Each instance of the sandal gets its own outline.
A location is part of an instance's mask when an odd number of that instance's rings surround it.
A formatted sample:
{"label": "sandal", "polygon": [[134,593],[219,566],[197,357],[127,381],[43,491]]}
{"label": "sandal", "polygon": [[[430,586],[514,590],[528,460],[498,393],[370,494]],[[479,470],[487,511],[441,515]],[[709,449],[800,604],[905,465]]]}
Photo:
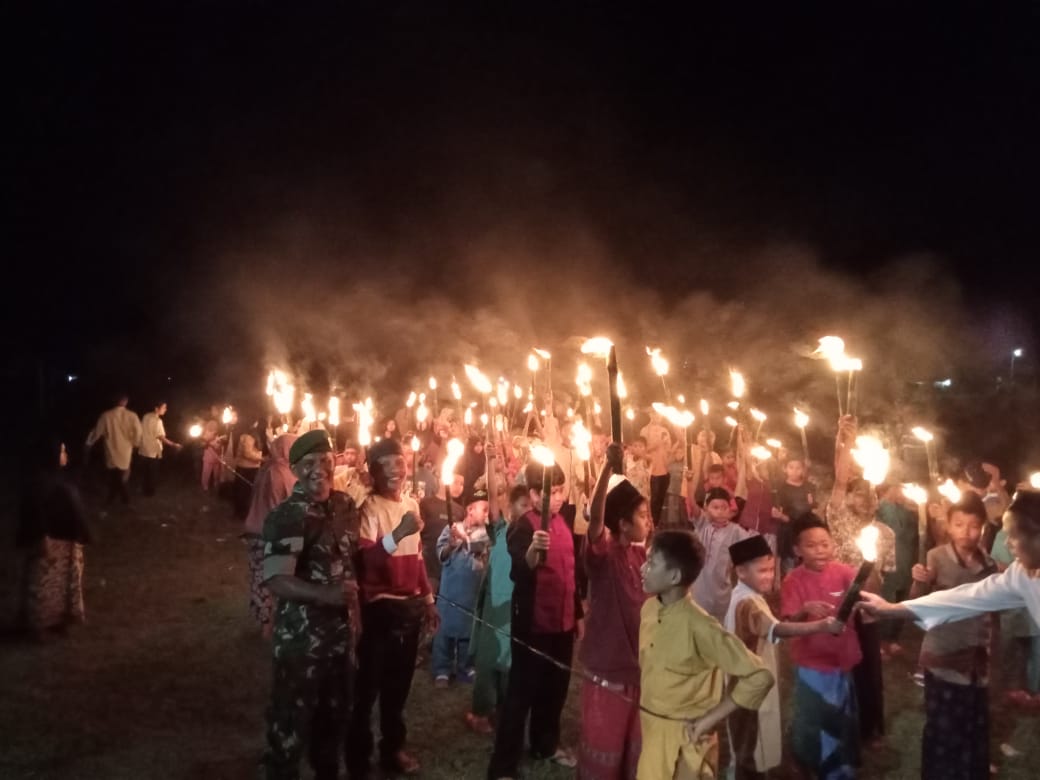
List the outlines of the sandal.
{"label": "sandal", "polygon": [[575,768],[577,765],[577,760],[573,752],[565,748],[558,748],[554,754],[548,758],[549,762],[565,768]]}

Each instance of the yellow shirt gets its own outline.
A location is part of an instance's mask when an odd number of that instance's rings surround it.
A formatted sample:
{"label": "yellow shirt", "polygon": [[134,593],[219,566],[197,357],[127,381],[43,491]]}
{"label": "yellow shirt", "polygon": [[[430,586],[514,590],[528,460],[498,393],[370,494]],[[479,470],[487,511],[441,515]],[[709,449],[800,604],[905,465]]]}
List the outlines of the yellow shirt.
{"label": "yellow shirt", "polygon": [[[717,759],[713,754],[713,745],[688,743],[684,731],[684,720],[695,720],[721,702],[726,675],[733,684],[731,697],[742,708],[754,710],[759,707],[774,684],[774,677],[737,637],[727,632],[687,595],[682,599],[664,607],[657,598],[649,599],[642,608],[639,641],[641,680],[641,705],[649,711],[641,713],[643,741],[637,776],[641,780],[666,780],[670,778],[714,778]],[[655,716],[650,712],[682,720],[672,720]]]}

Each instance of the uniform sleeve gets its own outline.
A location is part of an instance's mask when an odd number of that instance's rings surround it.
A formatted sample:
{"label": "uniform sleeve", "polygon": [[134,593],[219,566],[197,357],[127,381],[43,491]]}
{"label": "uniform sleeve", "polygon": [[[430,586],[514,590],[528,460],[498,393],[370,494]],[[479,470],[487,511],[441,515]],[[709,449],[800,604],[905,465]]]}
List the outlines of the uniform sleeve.
{"label": "uniform sleeve", "polygon": [[1003,573],[991,576],[979,582],[966,584],[952,589],[937,591],[917,599],[902,602],[900,606],[910,610],[915,615],[918,625],[927,630],[942,624],[972,617],[985,613],[1020,608],[1026,605],[1023,590],[1028,587],[1037,585],[1029,582],[1028,576],[1020,563],[1016,562]]}
{"label": "uniform sleeve", "polygon": [[757,710],[775,683],[772,673],[766,669],[759,658],[751,652],[739,638],[723,630],[716,624],[706,624],[694,634],[697,651],[710,665],[719,667],[729,678],[733,685],[730,694],[737,705],[747,710]]}
{"label": "uniform sleeve", "polygon": [[279,506],[270,512],[265,519],[263,527],[264,554],[263,561],[263,577],[265,581],[280,575],[294,576],[298,558],[304,548],[304,537],[303,518],[285,507]]}

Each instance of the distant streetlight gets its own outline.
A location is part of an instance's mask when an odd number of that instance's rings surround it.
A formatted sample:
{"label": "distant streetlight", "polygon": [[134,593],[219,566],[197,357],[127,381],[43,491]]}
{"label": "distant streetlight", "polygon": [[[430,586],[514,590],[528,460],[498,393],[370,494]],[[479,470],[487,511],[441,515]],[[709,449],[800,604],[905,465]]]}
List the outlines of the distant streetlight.
{"label": "distant streetlight", "polygon": [[1013,383],[1014,381],[1014,375],[1015,363],[1016,359],[1021,358],[1023,354],[1022,348],[1016,348],[1011,352],[1010,373],[1010,382]]}

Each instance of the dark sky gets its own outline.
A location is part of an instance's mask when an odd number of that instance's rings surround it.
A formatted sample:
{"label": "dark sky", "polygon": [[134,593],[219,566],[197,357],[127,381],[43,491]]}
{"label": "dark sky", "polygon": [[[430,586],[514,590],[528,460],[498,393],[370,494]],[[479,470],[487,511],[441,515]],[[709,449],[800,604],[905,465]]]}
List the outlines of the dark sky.
{"label": "dark sky", "polygon": [[[894,258],[928,257],[932,274],[956,280],[963,317],[984,316],[996,351],[1029,339],[1035,312],[1036,187],[1040,177],[1039,13],[1035,4],[943,4],[911,11],[897,4],[809,11],[787,6],[669,18],[650,11],[607,12],[588,3],[566,12],[530,4],[389,3],[349,4],[191,3],[35,12],[9,24],[15,43],[8,117],[14,244],[7,257],[36,276],[42,295],[19,296],[6,315],[37,327],[11,354],[46,354],[55,366],[113,365],[112,353],[127,354],[128,373],[147,355],[153,372],[202,373],[215,355],[264,359],[272,348],[251,338],[268,327],[257,321],[307,303],[301,288],[350,292],[362,283],[468,307],[508,275],[527,279],[546,270],[536,259],[575,243],[595,247],[594,258],[552,259],[562,285],[605,273],[648,293],[667,313],[689,293],[705,289],[721,300],[768,300],[758,292],[775,277],[778,295],[792,295],[792,274],[833,272],[871,290],[883,287]],[[777,245],[801,247],[813,257],[809,267],[760,258],[746,267],[734,260]],[[626,308],[623,295],[595,306]],[[269,295],[272,306],[241,305]]]}

